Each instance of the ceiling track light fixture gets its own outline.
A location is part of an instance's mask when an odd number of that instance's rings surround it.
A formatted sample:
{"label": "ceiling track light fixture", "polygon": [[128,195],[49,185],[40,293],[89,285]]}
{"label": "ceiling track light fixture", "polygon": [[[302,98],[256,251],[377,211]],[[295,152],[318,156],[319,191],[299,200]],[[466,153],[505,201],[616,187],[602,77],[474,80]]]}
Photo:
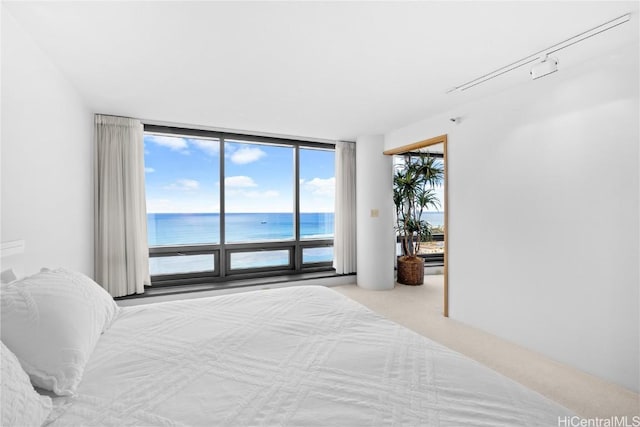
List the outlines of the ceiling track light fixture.
{"label": "ceiling track light fixture", "polygon": [[590,29],[570,38],[521,59],[463,84],[450,89],[445,93],[459,92],[463,91],[495,78],[506,73],[532,63],[537,62],[531,69],[530,73],[533,79],[542,77],[557,71],[558,60],[548,56],[554,53],[594,36],[624,24],[630,20],[630,14],[626,14],[598,26]]}
{"label": "ceiling track light fixture", "polygon": [[551,58],[545,55],[539,63],[533,65],[529,72],[531,76],[534,80],[556,72],[558,69],[558,60],[555,58]]}

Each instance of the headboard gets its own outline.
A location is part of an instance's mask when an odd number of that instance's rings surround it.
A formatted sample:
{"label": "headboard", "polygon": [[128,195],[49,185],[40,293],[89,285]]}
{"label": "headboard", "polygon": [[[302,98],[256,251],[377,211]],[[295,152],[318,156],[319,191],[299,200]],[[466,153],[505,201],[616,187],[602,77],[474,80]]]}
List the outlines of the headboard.
{"label": "headboard", "polygon": [[9,270],[12,270],[16,277],[19,278],[24,275],[24,264],[25,240],[16,240],[1,243],[0,250],[0,271],[2,275],[2,282],[10,281],[11,277]]}

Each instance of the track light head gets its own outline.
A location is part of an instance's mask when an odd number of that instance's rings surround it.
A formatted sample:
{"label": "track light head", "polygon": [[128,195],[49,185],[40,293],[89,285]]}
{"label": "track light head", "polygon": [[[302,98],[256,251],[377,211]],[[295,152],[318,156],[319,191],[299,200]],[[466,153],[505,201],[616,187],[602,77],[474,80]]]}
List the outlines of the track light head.
{"label": "track light head", "polygon": [[545,56],[542,61],[531,67],[530,74],[534,80],[556,72],[558,69],[558,61],[556,58],[552,58]]}

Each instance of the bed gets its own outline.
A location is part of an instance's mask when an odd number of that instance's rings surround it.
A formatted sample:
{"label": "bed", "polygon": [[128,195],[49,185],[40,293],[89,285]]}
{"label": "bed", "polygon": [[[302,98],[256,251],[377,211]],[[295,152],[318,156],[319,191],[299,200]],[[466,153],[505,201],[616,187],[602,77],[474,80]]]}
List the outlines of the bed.
{"label": "bed", "polygon": [[57,427],[78,426],[281,426],[371,426],[404,425],[427,426],[556,426],[559,418],[572,415],[567,409],[468,358],[388,320],[329,288],[318,286],[299,286],[120,308],[113,315],[109,312],[72,393],[51,393],[53,406],[44,424]]}

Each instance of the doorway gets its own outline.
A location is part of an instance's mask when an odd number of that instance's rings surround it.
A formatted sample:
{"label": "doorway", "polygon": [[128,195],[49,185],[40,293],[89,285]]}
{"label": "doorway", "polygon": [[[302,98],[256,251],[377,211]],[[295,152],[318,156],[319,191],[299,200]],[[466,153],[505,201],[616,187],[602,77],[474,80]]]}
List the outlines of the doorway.
{"label": "doorway", "polygon": [[443,213],[442,224],[443,234],[442,238],[444,247],[443,250],[444,265],[443,268],[443,279],[444,283],[443,292],[444,303],[443,316],[449,317],[449,306],[448,302],[449,298],[448,285],[448,235],[449,231],[448,222],[448,179],[447,156],[447,136],[446,134],[407,145],[384,151],[384,155],[401,155],[409,153],[417,153],[424,152],[437,153],[442,159],[444,170],[444,176],[442,192],[442,201]]}

